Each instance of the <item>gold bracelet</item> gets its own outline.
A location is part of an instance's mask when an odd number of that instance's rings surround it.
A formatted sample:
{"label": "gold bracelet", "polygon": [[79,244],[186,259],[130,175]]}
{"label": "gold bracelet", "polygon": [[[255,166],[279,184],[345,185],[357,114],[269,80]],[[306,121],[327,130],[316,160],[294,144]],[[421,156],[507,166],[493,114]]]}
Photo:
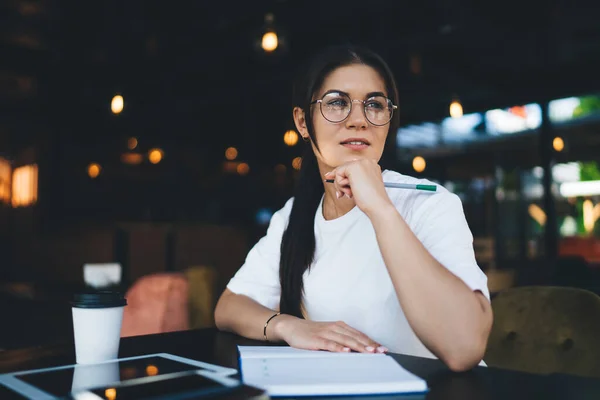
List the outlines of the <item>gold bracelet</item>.
{"label": "gold bracelet", "polygon": [[270,321],[277,316],[281,314],[281,312],[277,312],[277,313],[271,316],[266,322],[263,329],[264,340],[268,342],[267,332],[266,334],[267,327]]}

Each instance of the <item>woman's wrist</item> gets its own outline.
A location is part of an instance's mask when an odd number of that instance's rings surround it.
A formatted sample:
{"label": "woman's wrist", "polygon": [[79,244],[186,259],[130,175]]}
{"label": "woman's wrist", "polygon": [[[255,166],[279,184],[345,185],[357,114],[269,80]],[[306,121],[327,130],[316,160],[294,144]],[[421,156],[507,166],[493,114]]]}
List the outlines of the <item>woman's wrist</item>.
{"label": "woman's wrist", "polygon": [[289,330],[289,326],[298,318],[290,315],[285,314],[281,314],[271,320],[267,328],[268,338],[269,336],[269,341],[275,342],[280,341],[286,341],[287,333]]}
{"label": "woman's wrist", "polygon": [[377,220],[387,220],[392,217],[396,216],[398,214],[397,210],[394,205],[391,201],[385,201],[380,205],[372,209],[366,210],[365,213],[369,219],[373,222],[377,222]]}

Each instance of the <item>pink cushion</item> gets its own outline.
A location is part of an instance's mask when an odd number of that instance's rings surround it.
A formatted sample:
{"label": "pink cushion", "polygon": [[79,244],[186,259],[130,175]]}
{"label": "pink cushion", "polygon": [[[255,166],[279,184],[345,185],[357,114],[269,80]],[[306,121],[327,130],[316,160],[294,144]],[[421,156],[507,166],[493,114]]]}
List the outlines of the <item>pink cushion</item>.
{"label": "pink cushion", "polygon": [[188,283],[184,275],[179,273],[159,273],[145,276],[139,279],[128,291],[126,295],[128,304],[124,309],[121,337],[151,334],[189,329],[188,296]]}

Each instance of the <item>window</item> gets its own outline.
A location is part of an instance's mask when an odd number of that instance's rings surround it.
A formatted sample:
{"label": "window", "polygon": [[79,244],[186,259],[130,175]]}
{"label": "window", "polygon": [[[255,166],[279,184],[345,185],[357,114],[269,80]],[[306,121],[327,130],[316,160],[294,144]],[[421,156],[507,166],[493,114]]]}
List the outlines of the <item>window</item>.
{"label": "window", "polygon": [[523,106],[516,106],[505,109],[498,109],[490,110],[485,113],[486,127],[488,133],[492,135],[507,134],[516,133],[538,128],[541,124],[542,115],[541,114],[541,107],[537,104],[528,104]]}
{"label": "window", "polygon": [[567,98],[554,100],[549,102],[549,115],[550,119],[554,124],[592,115],[600,116],[600,95],[587,95],[589,96]]}
{"label": "window", "polygon": [[14,170],[12,182],[12,207],[28,206],[33,204],[37,201],[38,183],[38,168],[36,164],[19,167]]}
{"label": "window", "polygon": [[0,158],[0,203],[9,204],[11,199],[10,194],[11,172],[11,166],[9,162],[5,158]]}

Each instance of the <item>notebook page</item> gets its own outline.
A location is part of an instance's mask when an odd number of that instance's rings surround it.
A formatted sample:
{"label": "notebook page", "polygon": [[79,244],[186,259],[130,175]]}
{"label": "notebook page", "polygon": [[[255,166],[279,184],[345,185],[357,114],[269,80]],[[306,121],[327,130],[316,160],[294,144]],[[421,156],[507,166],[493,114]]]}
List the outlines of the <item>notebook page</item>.
{"label": "notebook page", "polygon": [[339,353],[321,352],[274,347],[249,349],[240,345],[242,380],[247,384],[265,389],[271,396],[331,395],[422,392],[427,390],[426,382],[403,368],[392,358],[383,354]]}
{"label": "notebook page", "polygon": [[295,358],[308,357],[312,358],[319,357],[337,357],[368,356],[385,357],[385,354],[351,353],[335,353],[327,351],[318,351],[298,349],[287,346],[238,346],[241,358],[245,359],[250,358],[286,358],[290,357]]}

